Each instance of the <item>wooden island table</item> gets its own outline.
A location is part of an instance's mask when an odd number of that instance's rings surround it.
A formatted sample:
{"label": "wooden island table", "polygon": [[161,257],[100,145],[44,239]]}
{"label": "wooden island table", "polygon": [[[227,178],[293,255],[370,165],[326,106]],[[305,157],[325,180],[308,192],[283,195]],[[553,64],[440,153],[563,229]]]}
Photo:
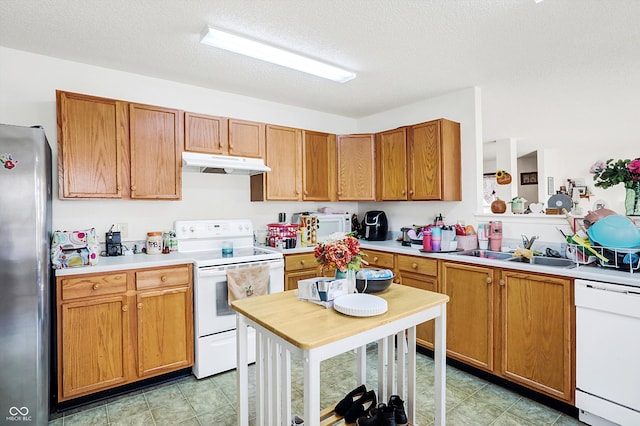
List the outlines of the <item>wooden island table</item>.
{"label": "wooden island table", "polygon": [[[378,400],[384,403],[391,394],[397,394],[405,399],[408,423],[415,426],[416,360],[416,325],[435,318],[435,425],[445,425],[445,369],[446,303],[450,298],[446,295],[392,283],[387,290],[374,294],[387,300],[388,310],[383,314],[367,317],[348,316],[316,304],[297,299],[295,290],[233,301],[232,308],[237,312],[237,345],[238,425],[247,426],[249,421],[248,391],[247,338],[247,325],[256,329],[256,420],[258,425],[291,425],[291,398],[290,365],[292,352],[302,358],[304,372],[304,414],[305,426],[321,426],[320,399],[320,361],[356,349],[358,364],[356,386],[366,382],[366,343],[378,342]],[[405,397],[405,346],[401,343],[407,335],[407,380]],[[397,335],[398,341],[397,348],[394,341]],[[388,365],[384,365],[385,352]]]}

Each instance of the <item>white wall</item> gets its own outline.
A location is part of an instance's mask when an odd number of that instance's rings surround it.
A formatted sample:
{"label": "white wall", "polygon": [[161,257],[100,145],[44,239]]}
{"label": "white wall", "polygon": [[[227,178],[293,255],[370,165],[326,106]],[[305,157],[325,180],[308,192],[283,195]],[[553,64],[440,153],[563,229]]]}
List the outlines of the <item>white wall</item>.
{"label": "white wall", "polygon": [[481,191],[478,179],[482,169],[477,154],[481,138],[479,89],[470,88],[359,120],[188,85],[29,53],[0,47],[0,122],[18,125],[40,125],[44,127],[54,154],[53,168],[57,170],[57,145],[55,91],[62,90],[182,109],[188,111],[245,119],[341,134],[378,131],[443,117],[460,122],[463,147],[463,202],[446,202],[383,203],[377,207],[367,203],[358,208],[358,203],[334,203],[250,202],[249,177],[190,173],[183,172],[183,199],[179,201],[81,200],[58,200],[57,181],[54,177],[53,229],[78,229],[95,226],[101,239],[112,223],[127,223],[129,230],[128,240],[143,240],[147,231],[171,229],[174,220],[239,217],[249,217],[256,227],[263,227],[268,223],[276,221],[278,212],[294,213],[329,206],[339,211],[352,212],[383,208],[390,214],[393,229],[406,224],[429,222],[440,211],[451,221],[464,220],[471,223]]}

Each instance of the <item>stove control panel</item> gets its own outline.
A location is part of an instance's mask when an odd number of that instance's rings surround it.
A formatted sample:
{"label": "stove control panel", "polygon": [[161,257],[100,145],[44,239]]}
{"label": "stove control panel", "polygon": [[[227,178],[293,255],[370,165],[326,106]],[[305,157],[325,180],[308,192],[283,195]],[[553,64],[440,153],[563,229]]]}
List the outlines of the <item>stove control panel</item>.
{"label": "stove control panel", "polygon": [[253,237],[253,228],[250,220],[240,219],[232,219],[230,220],[206,220],[184,221],[175,221],[174,228],[178,239],[221,238]]}

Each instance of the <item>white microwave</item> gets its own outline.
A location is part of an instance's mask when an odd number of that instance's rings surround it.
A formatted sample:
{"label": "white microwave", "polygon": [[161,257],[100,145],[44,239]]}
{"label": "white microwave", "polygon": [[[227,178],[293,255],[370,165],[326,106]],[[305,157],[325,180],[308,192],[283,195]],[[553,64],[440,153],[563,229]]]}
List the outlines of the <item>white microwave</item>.
{"label": "white microwave", "polygon": [[[346,213],[342,214],[332,214],[310,213],[318,218],[317,240],[320,241],[332,234],[337,232],[342,233],[349,233],[352,231],[351,222],[351,214]],[[294,214],[292,217],[292,223],[299,223],[298,219],[300,214]]]}

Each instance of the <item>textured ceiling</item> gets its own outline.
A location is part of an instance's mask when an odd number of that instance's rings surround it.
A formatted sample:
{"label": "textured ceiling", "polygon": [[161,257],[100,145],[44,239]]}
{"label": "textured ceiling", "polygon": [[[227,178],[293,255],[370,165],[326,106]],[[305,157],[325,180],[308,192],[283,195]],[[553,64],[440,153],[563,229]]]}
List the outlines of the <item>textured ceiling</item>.
{"label": "textured ceiling", "polygon": [[[532,0],[209,0],[0,0],[0,45],[8,47],[274,101],[351,117],[361,117],[469,86],[482,87],[484,140],[515,136],[540,142],[535,129],[500,111],[520,110],[522,115],[539,112],[542,107],[550,114],[539,118],[552,121],[554,108],[572,108],[562,96],[564,90],[574,94],[595,78],[609,82],[615,89],[623,78],[639,84],[638,70],[640,66],[640,0],[547,0],[537,4]],[[357,79],[339,84],[199,44],[200,34],[206,25],[216,26],[356,71]],[[549,93],[555,93],[554,102],[549,103]]]}

